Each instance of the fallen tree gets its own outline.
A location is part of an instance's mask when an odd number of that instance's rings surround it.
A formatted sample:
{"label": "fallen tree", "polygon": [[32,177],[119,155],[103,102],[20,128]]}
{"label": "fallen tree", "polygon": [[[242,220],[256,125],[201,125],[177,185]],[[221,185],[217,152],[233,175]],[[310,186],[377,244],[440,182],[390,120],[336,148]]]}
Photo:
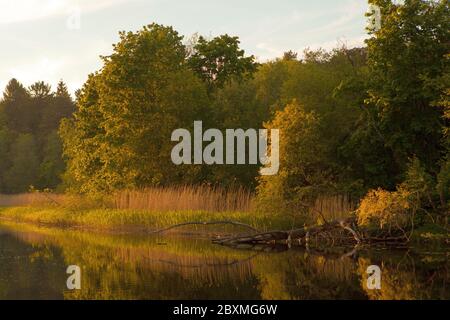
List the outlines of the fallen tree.
{"label": "fallen tree", "polygon": [[304,245],[308,247],[312,242],[331,242],[331,245],[340,244],[351,244],[356,245],[378,243],[383,242],[387,243],[392,242],[407,242],[408,238],[403,236],[397,237],[393,237],[389,236],[381,238],[372,238],[365,233],[358,229],[355,218],[338,220],[311,227],[306,227],[289,231],[272,231],[231,237],[227,237],[213,240],[213,243],[228,246],[232,246],[248,244],[277,243],[283,242],[289,245]]}
{"label": "fallen tree", "polygon": [[358,229],[356,218],[349,218],[327,222],[323,224],[310,227],[305,227],[288,231],[274,231],[260,232],[251,226],[240,222],[232,221],[188,222],[175,225],[162,229],[152,231],[148,234],[159,234],[171,231],[177,228],[196,225],[206,226],[215,225],[229,225],[246,228],[250,230],[248,234],[240,235],[219,237],[213,240],[215,244],[234,247],[251,247],[260,244],[287,244],[288,246],[297,245],[308,247],[312,245],[325,245],[331,247],[337,245],[349,245],[374,244],[381,243],[386,244],[395,243],[395,244],[408,242],[409,238],[406,234],[398,236],[393,234],[370,236],[368,231]]}

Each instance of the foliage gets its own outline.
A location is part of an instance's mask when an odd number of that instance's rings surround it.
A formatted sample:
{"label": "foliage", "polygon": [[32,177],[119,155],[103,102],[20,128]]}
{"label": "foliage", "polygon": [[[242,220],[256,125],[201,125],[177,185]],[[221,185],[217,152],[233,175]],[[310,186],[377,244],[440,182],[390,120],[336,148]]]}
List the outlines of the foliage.
{"label": "foliage", "polygon": [[10,157],[12,165],[6,173],[4,177],[6,186],[10,188],[11,192],[19,192],[28,189],[33,183],[37,181],[38,177],[37,175],[39,171],[39,160],[37,155],[37,151],[34,138],[31,134],[19,134],[10,149]]}
{"label": "foliage", "polygon": [[[109,231],[140,231],[144,230],[149,231],[165,228],[188,221],[238,221],[252,226],[261,230],[287,229],[292,226],[287,220],[270,214],[260,215],[256,215],[250,212],[214,212],[214,219],[211,219],[211,212],[205,211],[180,210],[176,211],[121,210],[100,208],[98,209],[88,209],[74,201],[74,207],[26,207],[4,208],[0,208],[0,217],[17,222],[44,224],[56,226],[69,226],[83,228],[88,230]],[[205,230],[213,231],[224,227],[207,226]]]}
{"label": "foliage", "polygon": [[369,191],[365,197],[361,201],[361,203],[357,211],[358,223],[361,226],[377,229],[387,229],[389,230],[403,228],[410,226],[411,216],[413,209],[412,205],[410,201],[411,193],[403,188],[399,188],[396,192],[391,192],[381,189]]}
{"label": "foliage", "polygon": [[367,107],[374,110],[377,116],[375,125],[388,152],[392,157],[394,178],[399,182],[404,174],[409,158],[416,156],[429,172],[437,173],[443,149],[442,140],[442,110],[434,106],[434,101],[438,100],[442,93],[440,86],[430,86],[429,83],[443,77],[448,63],[444,56],[449,52],[450,29],[448,28],[450,16],[448,1],[410,0],[400,4],[384,0],[374,0],[369,2],[380,6],[382,17],[382,26],[380,30],[372,32],[372,37],[367,41],[369,73]]}
{"label": "foliage", "polygon": [[367,195],[363,198],[357,211],[358,219],[358,223],[362,226],[377,226],[381,229],[397,229],[412,228],[423,222],[428,208],[436,211],[436,207],[434,203],[434,199],[437,194],[435,188],[436,184],[431,175],[426,172],[424,167],[418,159],[414,158],[409,164],[407,170],[405,180],[398,186],[396,191],[391,192],[381,189],[369,191]]}
{"label": "foliage", "polygon": [[[401,227],[426,215],[433,219],[448,216],[450,197],[450,160],[449,49],[449,1],[408,0],[400,3],[389,0],[369,0],[382,9],[381,30],[371,30],[365,48],[337,48],[331,51],[307,50],[301,55],[291,51],[277,59],[260,64],[241,49],[239,38],[225,34],[211,39],[195,36],[186,47],[181,36],[171,27],[152,24],[136,32],[122,32],[112,54],[103,58],[103,67],[91,75],[77,95],[76,110],[72,117],[73,103],[62,81],[54,93],[45,82],[37,82],[27,89],[16,80],[10,80],[0,104],[0,192],[21,192],[31,184],[39,188],[57,187],[63,170],[63,187],[77,192],[108,194],[117,190],[180,185],[242,186],[257,191],[259,204],[265,211],[310,213],[306,209],[320,197],[333,196],[349,197],[356,202],[370,190],[360,206],[360,223],[388,227]],[[202,120],[205,128],[269,128],[281,130],[280,173],[272,177],[258,177],[259,165],[226,166],[172,165],[170,136],[173,130],[180,128],[191,130],[195,120]],[[67,168],[61,161],[61,142],[54,134],[58,127]],[[18,172],[28,172],[19,179]]]}
{"label": "foliage", "polygon": [[74,121],[66,121],[62,126],[60,131],[64,141],[64,151],[69,160],[68,168],[70,176],[82,192],[99,191],[157,185],[189,180],[189,170],[184,171],[172,164],[170,158],[171,146],[169,142],[172,131],[178,128],[190,128],[199,115],[207,112],[208,100],[204,86],[188,68],[185,62],[185,49],[177,32],[171,28],[153,24],[135,33],[120,33],[121,40],[114,48],[114,54],[104,58],[104,66],[98,73],[91,75],[79,95]]}
{"label": "foliage", "polygon": [[257,66],[254,55],[246,57],[244,50],[239,48],[240,40],[236,37],[232,37],[226,34],[215,38],[208,40],[201,36],[198,39],[193,49],[193,52],[189,58],[189,64],[194,72],[200,76],[208,85],[210,89],[217,87],[222,87],[228,82],[232,80],[240,80],[252,75],[256,70]]}
{"label": "foliage", "polygon": [[295,211],[301,211],[307,208],[307,204],[313,201],[320,190],[328,187],[325,181],[330,181],[330,170],[325,170],[327,166],[324,147],[320,142],[319,119],[314,112],[308,112],[295,100],[282,111],[277,112],[274,120],[266,125],[268,129],[279,129],[281,133],[280,142],[280,172],[274,176],[261,177],[258,189],[258,200],[261,207],[269,211],[287,209]]}
{"label": "foliage", "polygon": [[61,182],[60,176],[66,168],[62,159],[61,143],[56,131],[62,118],[69,117],[73,111],[74,105],[66,86],[64,82],[60,82],[56,91],[52,93],[50,85],[43,82],[36,82],[27,90],[17,79],[12,79],[5,89],[3,98],[0,102],[0,192],[7,193],[18,193],[27,191],[31,185],[40,188],[56,188]]}

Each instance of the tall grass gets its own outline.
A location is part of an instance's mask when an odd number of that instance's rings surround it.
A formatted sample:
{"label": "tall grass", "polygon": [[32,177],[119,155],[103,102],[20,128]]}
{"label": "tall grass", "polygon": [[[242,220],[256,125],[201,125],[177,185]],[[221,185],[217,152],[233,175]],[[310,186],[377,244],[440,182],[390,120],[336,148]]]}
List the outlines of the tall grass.
{"label": "tall grass", "polygon": [[311,216],[320,216],[324,218],[328,221],[349,218],[352,212],[356,211],[356,204],[351,200],[349,196],[345,195],[336,195],[334,196],[330,196],[318,197],[315,202],[313,206],[309,209]]}
{"label": "tall grass", "polygon": [[102,198],[91,199],[91,197],[76,195],[53,194],[41,192],[13,195],[0,195],[0,207],[44,206],[53,205],[58,205],[65,207],[84,209],[107,208],[125,210],[140,210],[164,212],[165,211],[199,211],[222,212],[251,212],[253,205],[253,194],[249,191],[243,188],[233,188],[227,189],[204,186],[180,186],[182,187],[149,188],[138,190],[130,190],[118,191]]}
{"label": "tall grass", "polygon": [[55,194],[39,193],[29,193],[10,195],[6,195],[0,194],[0,207],[21,207],[33,205],[39,206],[44,205],[64,203],[67,199],[67,196],[59,194]]}
{"label": "tall grass", "polygon": [[[94,199],[86,196],[43,193],[39,192],[15,195],[0,195],[0,207],[22,207],[26,206],[39,207],[60,207],[75,210],[110,209],[116,209],[122,212],[129,211],[169,212],[172,214],[176,212],[231,212],[238,212],[247,213],[254,212],[254,196],[252,192],[242,188],[234,188],[226,189],[207,186],[179,186],[181,187],[149,188],[138,190],[130,190],[118,191],[105,197]],[[319,197],[308,210],[310,223],[314,223],[320,218],[330,221],[343,218],[348,218],[352,212],[357,208],[347,195],[332,196]],[[271,214],[278,214],[275,212],[267,212]]]}
{"label": "tall grass", "polygon": [[253,206],[253,194],[249,191],[243,188],[235,188],[227,189],[204,186],[182,186],[180,187],[156,188],[149,188],[141,190],[130,190],[117,192],[112,195],[112,203],[114,209],[127,209],[138,210],[161,211],[179,211],[184,210],[199,211],[222,212],[248,212],[252,210]]}

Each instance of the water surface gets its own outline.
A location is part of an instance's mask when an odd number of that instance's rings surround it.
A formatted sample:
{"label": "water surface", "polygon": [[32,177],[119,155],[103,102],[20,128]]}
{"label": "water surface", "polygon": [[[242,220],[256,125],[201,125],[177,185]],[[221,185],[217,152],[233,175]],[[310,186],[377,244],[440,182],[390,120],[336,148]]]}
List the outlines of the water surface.
{"label": "water surface", "polygon": [[[109,235],[65,229],[49,228],[0,222],[0,299],[450,299],[450,281],[448,252],[438,250],[365,250],[350,254],[351,248],[331,253],[306,251],[302,249],[289,249],[283,246],[251,248],[240,250],[213,245],[210,240],[178,236],[155,237],[149,236]],[[382,270],[382,290],[368,290],[366,269],[371,265],[379,265]],[[66,270],[69,265],[78,265],[81,269],[81,290],[69,291],[66,285],[67,277]]]}

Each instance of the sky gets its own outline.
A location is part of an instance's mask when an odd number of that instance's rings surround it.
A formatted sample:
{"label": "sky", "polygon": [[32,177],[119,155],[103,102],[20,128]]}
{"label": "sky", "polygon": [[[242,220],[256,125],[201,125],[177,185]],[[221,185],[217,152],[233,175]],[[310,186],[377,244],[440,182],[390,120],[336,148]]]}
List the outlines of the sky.
{"label": "sky", "polygon": [[210,37],[226,33],[239,36],[242,48],[249,54],[254,54],[261,63],[280,56],[286,51],[291,50],[301,53],[306,48],[316,49],[321,47],[329,50],[344,43],[350,47],[361,45],[366,37],[366,19],[364,15],[368,8],[366,0],[166,0],[0,0],[0,88],[2,92],[10,78],[16,78],[26,86],[40,80],[46,81],[55,87],[57,82],[62,79],[67,83],[71,93],[82,86],[89,74],[101,68],[100,55],[109,55],[112,51],[112,44],[119,42],[118,32],[122,30],[135,31],[153,22],[173,26],[179,33],[187,38],[196,33]]}

